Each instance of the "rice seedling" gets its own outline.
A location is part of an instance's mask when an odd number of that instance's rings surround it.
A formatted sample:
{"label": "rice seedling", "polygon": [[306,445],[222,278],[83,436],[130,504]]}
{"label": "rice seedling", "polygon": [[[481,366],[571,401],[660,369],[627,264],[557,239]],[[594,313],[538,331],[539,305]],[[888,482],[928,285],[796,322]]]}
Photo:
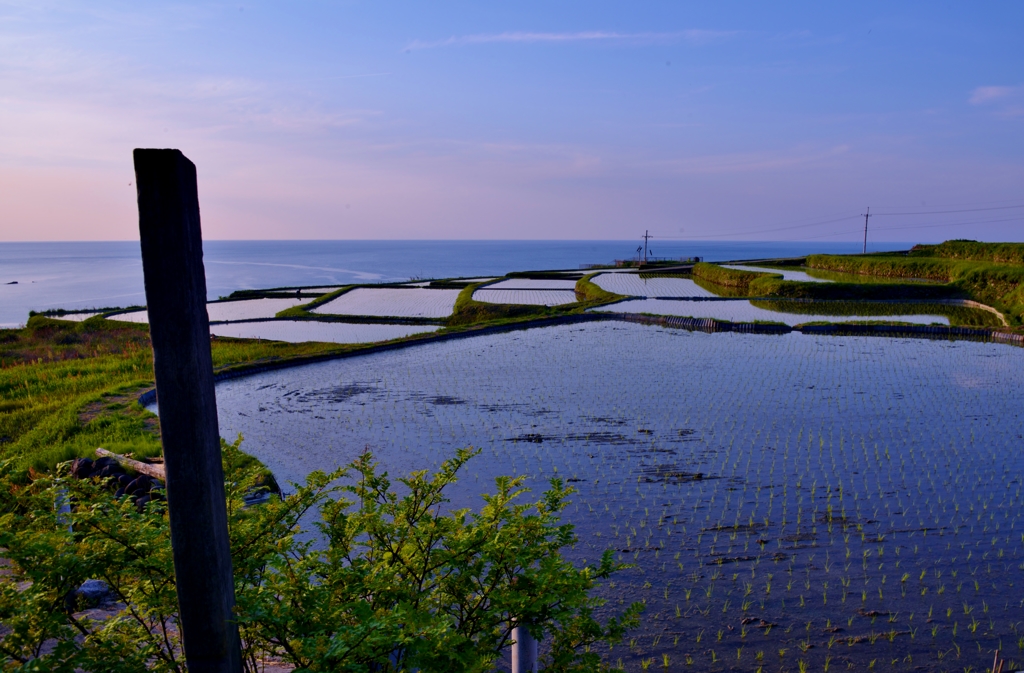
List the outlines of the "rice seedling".
{"label": "rice seedling", "polygon": [[[740,323],[771,322],[792,326],[809,323],[869,322],[873,321],[918,324],[928,325],[932,324],[949,325],[949,319],[940,313],[915,313],[913,305],[902,305],[905,311],[898,313],[859,314],[851,313],[846,316],[824,313],[820,314],[787,312],[762,308],[759,303],[740,299],[728,301],[702,301],[698,300],[646,298],[629,300],[590,310],[617,313],[636,313],[656,315],[707,318]],[[820,305],[816,303],[809,306]]]}
{"label": "rice seedling", "polygon": [[714,297],[715,294],[699,286],[690,279],[677,277],[643,277],[639,274],[621,273],[606,273],[595,276],[591,281],[606,291],[625,296],[652,297]]}
{"label": "rice seedling", "polygon": [[[556,306],[576,303],[578,301],[576,293],[572,288],[576,282],[569,281],[570,285],[569,289],[498,289],[499,284],[482,287],[473,293],[472,300],[479,302],[493,304]],[[546,281],[533,281],[537,282],[548,282]]]}
{"label": "rice seedling", "polygon": [[[611,651],[634,671],[645,657],[660,663],[679,643],[666,637],[651,646],[668,616],[687,634],[680,640],[704,648],[708,633],[722,653],[764,645],[765,652],[793,649],[782,642],[811,622],[799,642],[819,645],[799,654],[809,667],[820,671],[831,648],[864,636],[842,652],[858,666],[914,655],[914,665],[937,666],[937,653],[913,646],[922,614],[937,620],[924,626],[938,644],[955,638],[967,652],[1021,639],[1010,627],[1021,601],[1008,601],[1009,583],[1024,580],[1024,539],[1020,532],[1019,440],[1024,424],[1018,413],[1024,381],[1022,352],[995,344],[866,338],[705,334],[619,323],[589,323],[479,337],[221,383],[217,392],[224,434],[244,433],[249,448],[287,482],[317,467],[328,468],[350,451],[370,445],[392,471],[430,468],[456,446],[484,446],[488,458],[452,494],[451,508],[462,507],[493,473],[523,473],[535,489],[554,476],[573,480],[578,507],[566,513],[582,541],[571,553],[579,562],[595,558],[608,546],[637,566],[600,592],[616,602],[639,591],[648,601],[642,655],[626,646]],[[962,629],[953,618],[966,601],[973,611]],[[871,622],[888,625],[887,631],[857,632]],[[820,633],[844,621],[849,634]],[[687,665],[707,668],[710,651]],[[870,642],[891,654],[871,654]]]}
{"label": "rice seedling", "polygon": [[334,322],[321,322],[305,320],[275,320],[255,322],[239,322],[211,325],[210,333],[216,336],[249,339],[256,339],[294,343],[310,342],[333,343],[368,343],[391,340],[416,334],[436,331],[439,326],[427,325],[368,324]]}
{"label": "rice seedling", "polygon": [[348,291],[331,300],[312,308],[311,314],[418,318],[443,318],[451,315],[460,291],[456,289],[360,287]]}

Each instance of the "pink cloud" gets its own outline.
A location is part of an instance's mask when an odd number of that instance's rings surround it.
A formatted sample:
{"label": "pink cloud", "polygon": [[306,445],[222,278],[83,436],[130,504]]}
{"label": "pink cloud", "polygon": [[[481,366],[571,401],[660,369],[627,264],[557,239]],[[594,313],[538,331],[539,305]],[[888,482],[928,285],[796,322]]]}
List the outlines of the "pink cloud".
{"label": "pink cloud", "polygon": [[974,105],[986,104],[1006,98],[1013,94],[1017,91],[1018,87],[1006,86],[979,86],[974,89],[970,98],[969,102]]}

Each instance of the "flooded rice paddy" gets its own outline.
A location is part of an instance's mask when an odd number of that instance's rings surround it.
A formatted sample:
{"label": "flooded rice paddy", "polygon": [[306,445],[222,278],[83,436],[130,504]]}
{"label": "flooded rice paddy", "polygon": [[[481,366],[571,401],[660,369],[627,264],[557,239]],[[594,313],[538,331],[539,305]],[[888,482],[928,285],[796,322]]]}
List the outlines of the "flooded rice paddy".
{"label": "flooded rice paddy", "polygon": [[784,280],[790,281],[811,282],[833,282],[829,280],[812,276],[804,271],[785,269],[780,269],[761,267],[742,265],[722,265],[723,267],[733,269],[763,273],[777,274],[782,276]]}
{"label": "flooded rice paddy", "polygon": [[[864,321],[880,321],[948,325],[950,320],[946,316],[927,314],[866,315],[843,316],[788,313],[761,308],[746,300],[689,301],[647,298],[623,301],[590,310],[598,312],[631,313],[645,313],[657,315],[709,318],[733,322],[752,322],[759,321],[784,323],[790,326],[818,321],[835,322]],[[905,307],[912,311],[912,304]]]}
{"label": "flooded rice paddy", "polygon": [[[280,311],[309,302],[309,298],[262,298],[246,300],[217,302],[207,303],[207,310],[210,322],[227,321],[254,320],[272,318]],[[148,313],[145,309],[111,316],[110,320],[140,323],[148,323]]]}
{"label": "flooded rice paddy", "polygon": [[576,280],[511,278],[487,286],[482,289],[493,290],[574,290],[576,284]]}
{"label": "flooded rice paddy", "polygon": [[403,288],[366,288],[360,287],[349,291],[330,301],[315,308],[311,312],[320,314],[357,315],[385,317],[407,317],[444,318],[452,313],[459,291],[451,289]]}
{"label": "flooded rice paddy", "polygon": [[715,294],[701,287],[691,280],[684,278],[660,277],[645,278],[635,273],[603,273],[592,278],[592,282],[607,291],[622,295],[644,297],[715,297]]}
{"label": "flooded rice paddy", "polygon": [[1024,532],[1020,523],[1024,433],[1024,350],[990,343],[913,339],[713,334],[611,322],[525,330],[419,346],[226,381],[217,386],[221,431],[227,438],[243,432],[245,448],[263,460],[284,482],[346,463],[369,447],[393,475],[436,466],[459,446],[477,446],[483,453],[470,462],[452,495],[452,506],[478,506],[498,474],[527,474],[536,494],[550,477],[563,477],[579,490],[565,514],[581,538],[571,557],[593,562],[605,548],[635,565],[602,589],[612,609],[637,599],[647,603],[642,626],[624,644],[604,654],[632,670],[767,671],[838,670],[979,670],[990,664],[994,648],[1020,663],[1024,637]]}
{"label": "flooded rice paddy", "polygon": [[[483,303],[554,306],[574,303],[578,301],[574,289],[492,289],[488,287],[479,289],[474,292],[472,298]],[[575,285],[574,281],[566,281]]]}
{"label": "flooded rice paddy", "polygon": [[335,343],[369,343],[395,339],[420,333],[437,331],[438,326],[430,325],[370,324],[325,322],[303,320],[274,320],[255,322],[239,322],[211,325],[210,333],[216,336],[280,341],[294,343],[313,341]]}

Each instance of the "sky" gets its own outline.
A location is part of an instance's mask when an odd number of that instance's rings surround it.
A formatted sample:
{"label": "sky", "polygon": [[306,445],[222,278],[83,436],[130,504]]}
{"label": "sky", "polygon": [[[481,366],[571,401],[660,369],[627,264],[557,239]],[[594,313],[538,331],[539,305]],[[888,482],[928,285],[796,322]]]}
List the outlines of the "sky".
{"label": "sky", "polygon": [[1024,240],[1024,3],[906,2],[471,2],[58,2],[0,2],[0,241],[134,240],[138,235],[131,150],[136,147],[177,147],[197,165],[204,237],[214,239],[633,239],[647,230],[662,239],[860,241],[867,207],[873,241]]}

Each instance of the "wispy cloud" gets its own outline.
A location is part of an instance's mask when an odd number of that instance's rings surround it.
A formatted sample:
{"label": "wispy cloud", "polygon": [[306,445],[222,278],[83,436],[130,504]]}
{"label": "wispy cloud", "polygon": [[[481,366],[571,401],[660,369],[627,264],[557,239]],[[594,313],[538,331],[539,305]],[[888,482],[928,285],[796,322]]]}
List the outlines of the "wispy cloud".
{"label": "wispy cloud", "polygon": [[1024,118],[1024,85],[1016,86],[984,86],[976,87],[972,92],[969,102],[974,105],[984,105],[996,117],[1006,119],[1017,119]]}
{"label": "wispy cloud", "polygon": [[848,153],[851,148],[847,145],[837,145],[829,148],[816,148],[799,147],[789,151],[771,152],[735,153],[699,156],[663,161],[656,164],[678,173],[689,174],[726,174],[773,171],[783,169],[797,169],[825,162]]}
{"label": "wispy cloud", "polygon": [[586,42],[613,42],[637,44],[669,43],[683,41],[695,44],[704,44],[736,35],[738,31],[725,31],[693,29],[683,31],[622,33],[611,31],[553,32],[511,32],[457,36],[431,41],[415,40],[405,47],[406,51],[427,49],[440,47],[497,43],[563,43]]}
{"label": "wispy cloud", "polygon": [[969,100],[970,104],[979,105],[994,102],[1009,97],[1017,91],[1018,87],[1008,86],[979,86],[974,89]]}

